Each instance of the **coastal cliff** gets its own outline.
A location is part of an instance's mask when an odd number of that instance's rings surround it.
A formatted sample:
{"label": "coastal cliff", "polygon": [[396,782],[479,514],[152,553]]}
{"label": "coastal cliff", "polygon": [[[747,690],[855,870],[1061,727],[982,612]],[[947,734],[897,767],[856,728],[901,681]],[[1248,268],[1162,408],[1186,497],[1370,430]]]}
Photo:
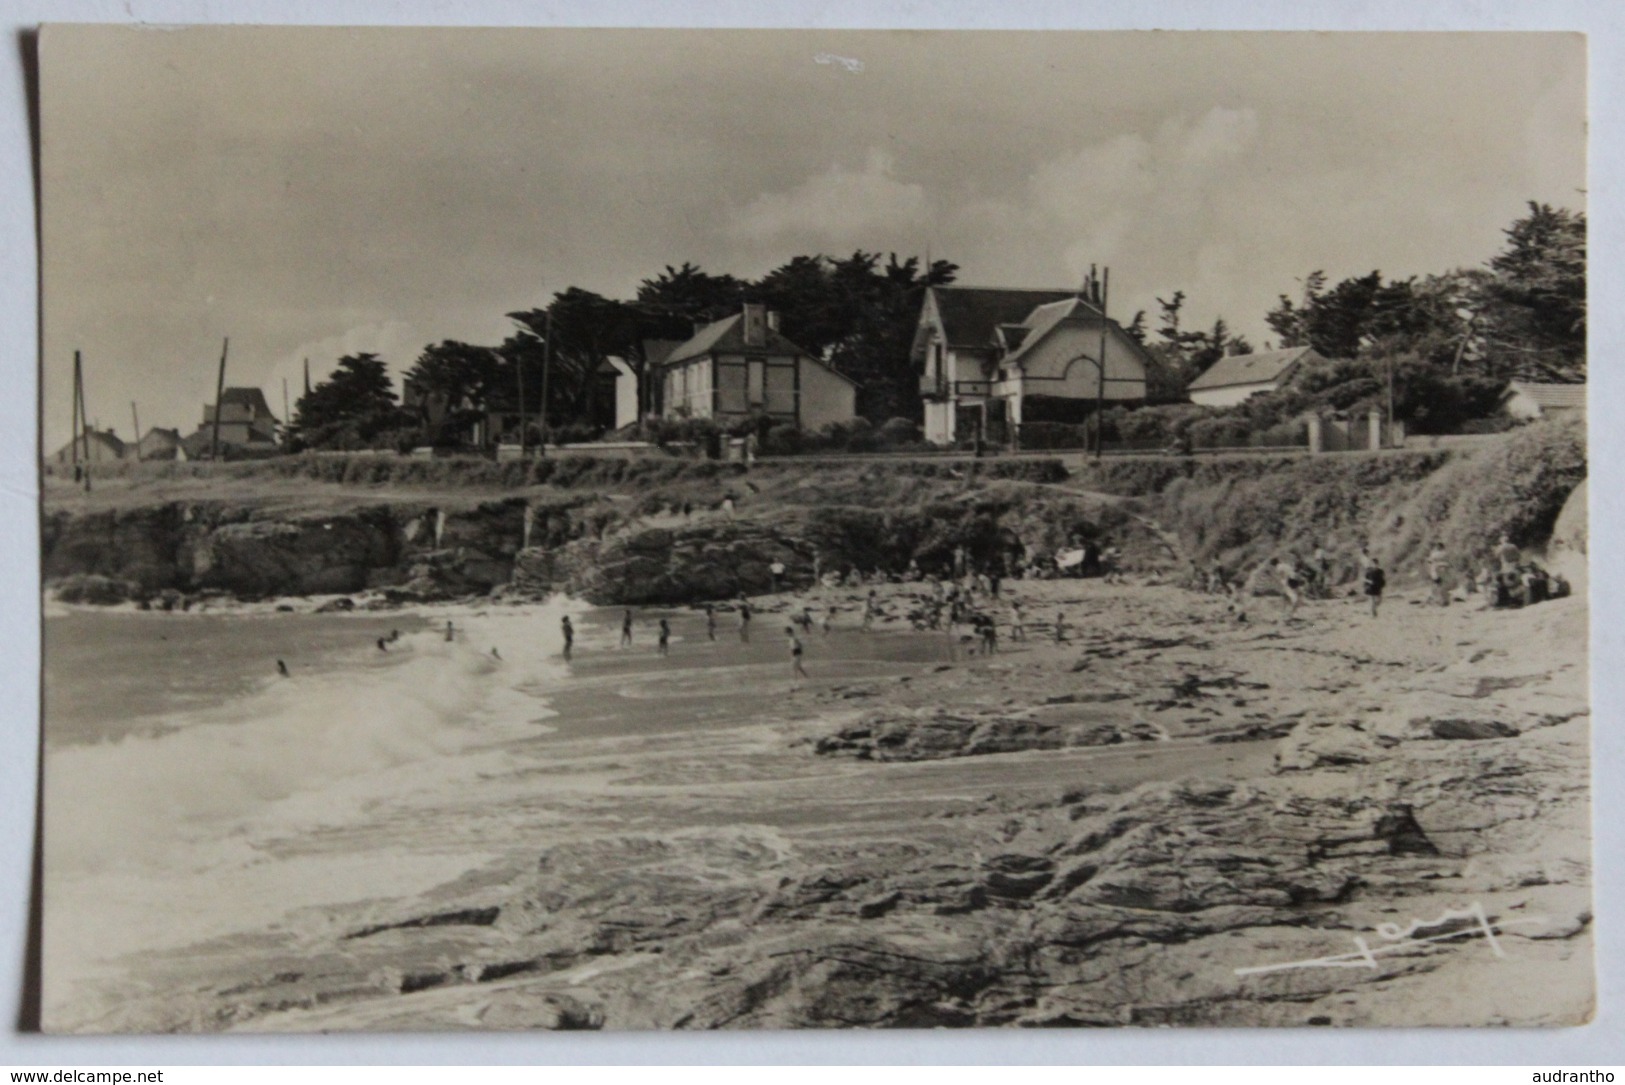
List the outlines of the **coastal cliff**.
{"label": "coastal cliff", "polygon": [[[1585,472],[1584,426],[1573,422],[1530,426],[1493,446],[1462,454],[1429,452],[1306,458],[1244,457],[1195,463],[1164,458],[1090,464],[1069,479],[1054,461],[1013,461],[985,471],[911,461],[850,466],[766,464],[743,476],[683,465],[603,489],[530,488],[515,492],[432,494],[405,487],[384,491],[326,484],[294,501],[277,492],[236,497],[120,494],[94,502],[66,492],[48,492],[41,530],[45,584],[81,601],[152,601],[203,592],[251,599],[372,591],[376,606],[487,595],[524,599],[562,590],[601,605],[684,604],[771,591],[773,564],[784,566],[782,586],[805,587],[827,571],[946,571],[961,547],[974,563],[1014,566],[1090,539],[1119,546],[1129,571],[1166,578],[1216,560],[1239,572],[1288,550],[1306,555],[1322,544],[1349,562],[1364,537],[1400,581],[1417,572],[1426,548],[1441,539],[1463,570],[1503,534],[1537,553],[1544,549]],[[1557,550],[1583,548],[1584,489],[1565,518]]]}

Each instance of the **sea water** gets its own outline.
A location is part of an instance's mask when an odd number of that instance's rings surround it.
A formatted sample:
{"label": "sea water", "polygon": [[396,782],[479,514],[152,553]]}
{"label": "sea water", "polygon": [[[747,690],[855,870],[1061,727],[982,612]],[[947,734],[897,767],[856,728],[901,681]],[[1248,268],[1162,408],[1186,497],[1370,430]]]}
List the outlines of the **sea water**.
{"label": "sea water", "polygon": [[[760,611],[746,642],[735,613],[719,610],[714,640],[696,609],[637,610],[633,645],[619,646],[621,610],[596,610],[562,599],[524,607],[437,607],[419,614],[166,613],[52,607],[45,622],[45,1005],[47,1026],[94,1029],[123,983],[149,975],[163,954],[217,939],[258,953],[240,939],[268,932],[297,940],[326,906],[418,896],[533,845],[522,818],[508,818],[490,781],[514,779],[562,740],[665,741],[678,733],[736,726],[778,715],[793,684],[784,612]],[[836,684],[901,675],[954,656],[946,634],[866,633],[845,613],[832,634],[802,634],[811,683]],[[560,621],[568,613],[577,627],[574,662],[563,661]],[[670,655],[656,654],[656,623],[664,616],[671,624]]]}
{"label": "sea water", "polygon": [[478,865],[478,854],[415,849],[407,833],[386,845],[317,854],[288,844],[363,821],[381,803],[427,808],[509,762],[511,747],[551,730],[548,695],[568,673],[558,654],[559,619],[580,606],[560,601],[488,611],[436,609],[431,620],[407,615],[215,614],[49,611],[45,623],[44,963],[47,1019],[74,1020],[79,984],[112,968],[125,973],[141,955],[271,923],[293,908],[419,892]]}

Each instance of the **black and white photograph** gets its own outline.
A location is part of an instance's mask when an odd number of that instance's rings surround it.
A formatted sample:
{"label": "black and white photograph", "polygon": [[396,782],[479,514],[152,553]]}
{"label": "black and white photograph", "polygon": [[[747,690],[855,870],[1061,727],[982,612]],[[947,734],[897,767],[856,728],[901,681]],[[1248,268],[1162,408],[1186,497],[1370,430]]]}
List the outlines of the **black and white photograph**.
{"label": "black and white photograph", "polygon": [[41,690],[40,1028],[60,1034],[1502,1026],[1584,1026],[1596,1012],[1587,491],[1587,37],[1580,33],[60,25],[38,34]]}

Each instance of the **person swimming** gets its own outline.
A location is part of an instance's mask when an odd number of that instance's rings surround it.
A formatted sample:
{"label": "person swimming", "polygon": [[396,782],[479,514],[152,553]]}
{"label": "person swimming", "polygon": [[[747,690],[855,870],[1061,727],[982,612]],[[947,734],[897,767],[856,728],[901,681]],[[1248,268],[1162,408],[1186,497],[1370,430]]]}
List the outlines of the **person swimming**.
{"label": "person swimming", "polygon": [[281,659],[277,659],[276,663],[279,675],[283,677],[290,677],[290,672],[285,662]]}
{"label": "person swimming", "polygon": [[669,649],[670,627],[667,619],[661,618],[658,624],[659,629],[658,640],[658,654],[663,657],[668,655]]}
{"label": "person swimming", "polygon": [[377,649],[387,652],[388,648],[388,642],[387,638],[381,637],[376,640]]}
{"label": "person swimming", "polygon": [[452,621],[448,620],[446,624],[445,633],[445,638],[446,642],[452,642],[454,639],[454,627]]}
{"label": "person swimming", "polygon": [[502,658],[497,648],[493,647],[491,650],[492,657],[500,661]]}

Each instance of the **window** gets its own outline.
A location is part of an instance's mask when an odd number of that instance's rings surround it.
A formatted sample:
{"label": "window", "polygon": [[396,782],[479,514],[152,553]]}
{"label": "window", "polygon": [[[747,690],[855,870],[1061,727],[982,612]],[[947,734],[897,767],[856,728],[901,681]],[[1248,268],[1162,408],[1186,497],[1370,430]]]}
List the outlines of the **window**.
{"label": "window", "polygon": [[762,358],[749,358],[747,362],[747,403],[750,408],[764,407],[766,399],[766,360]]}

